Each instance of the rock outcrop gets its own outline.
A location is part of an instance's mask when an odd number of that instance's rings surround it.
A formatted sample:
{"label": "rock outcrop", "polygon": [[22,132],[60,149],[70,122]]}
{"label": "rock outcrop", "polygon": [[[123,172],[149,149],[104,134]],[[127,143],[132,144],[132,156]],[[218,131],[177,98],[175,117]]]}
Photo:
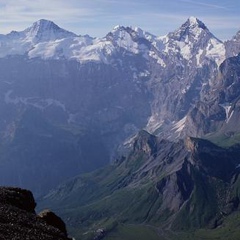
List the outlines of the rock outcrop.
{"label": "rock outcrop", "polygon": [[[35,210],[36,203],[31,192],[23,189],[10,187],[0,187],[0,239],[5,240],[13,239],[16,240],[21,240],[25,239],[32,240],[71,240],[67,236],[67,232],[61,229],[56,225],[51,223],[52,218],[47,221],[43,218],[36,215]],[[57,218],[60,223],[59,217],[55,216],[53,220]]]}
{"label": "rock outcrop", "polygon": [[67,236],[67,233],[66,226],[62,219],[55,214],[55,213],[50,210],[47,209],[47,210],[42,211],[38,216],[42,218],[47,224],[59,229],[62,232]]}

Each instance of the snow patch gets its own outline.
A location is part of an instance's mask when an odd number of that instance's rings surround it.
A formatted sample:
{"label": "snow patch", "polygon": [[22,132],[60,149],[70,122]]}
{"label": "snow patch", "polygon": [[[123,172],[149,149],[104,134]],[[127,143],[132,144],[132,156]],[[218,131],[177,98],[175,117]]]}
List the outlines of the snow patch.
{"label": "snow patch", "polygon": [[149,54],[149,56],[158,61],[156,62],[164,68],[166,67],[166,65],[162,58],[159,57],[154,51],[150,51]]}
{"label": "snow patch", "polygon": [[204,51],[201,49],[200,48],[197,55],[196,56],[197,64],[200,68],[202,65],[200,61],[200,59]]}
{"label": "snow patch", "polygon": [[231,110],[231,106],[232,108],[231,104],[227,103],[223,104],[221,104],[219,105],[225,109],[226,118],[225,122],[226,120],[226,123],[228,123],[233,114],[234,110]]}
{"label": "snow patch", "polygon": [[179,44],[180,51],[184,59],[185,58],[187,60],[189,60],[192,56],[191,50],[191,46],[187,44],[180,42],[179,42],[178,46]]}
{"label": "snow patch", "polygon": [[225,60],[226,56],[226,50],[224,44],[220,42],[213,38],[209,41],[207,48],[206,57],[215,61],[219,67],[224,60]]}
{"label": "snow patch", "polygon": [[190,25],[193,25],[198,24],[198,21],[196,17],[192,16],[190,16],[189,19]]}
{"label": "snow patch", "polygon": [[13,92],[13,90],[9,90],[6,94],[5,92],[4,100],[6,104],[12,104],[16,105],[19,104],[30,105],[39,109],[43,110],[52,105],[53,105],[60,108],[64,111],[66,111],[66,108],[64,104],[57,100],[48,98],[49,99],[41,99],[34,97],[25,97],[27,98],[21,97],[11,97],[11,95]]}
{"label": "snow patch", "polygon": [[226,120],[226,123],[228,123],[233,115],[234,111],[233,109],[230,113],[230,114]]}
{"label": "snow patch", "polygon": [[150,75],[150,72],[146,70],[144,71],[139,73],[139,77],[146,77]]}

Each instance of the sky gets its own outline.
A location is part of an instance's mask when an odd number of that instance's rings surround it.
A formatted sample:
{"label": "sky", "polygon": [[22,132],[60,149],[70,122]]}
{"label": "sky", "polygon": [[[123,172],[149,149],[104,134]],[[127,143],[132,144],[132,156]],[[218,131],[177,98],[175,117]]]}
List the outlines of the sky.
{"label": "sky", "polygon": [[117,25],[139,27],[144,30],[158,36],[162,36],[178,28],[191,16],[195,16],[203,22],[215,36],[222,40],[231,39],[240,29],[240,0],[202,0],[198,1],[192,0],[0,0],[0,33],[5,34],[11,32],[12,30],[19,31],[23,30],[32,25],[32,23],[40,19],[46,19],[54,21],[57,25],[78,35],[83,35],[88,34],[93,37],[103,37]]}

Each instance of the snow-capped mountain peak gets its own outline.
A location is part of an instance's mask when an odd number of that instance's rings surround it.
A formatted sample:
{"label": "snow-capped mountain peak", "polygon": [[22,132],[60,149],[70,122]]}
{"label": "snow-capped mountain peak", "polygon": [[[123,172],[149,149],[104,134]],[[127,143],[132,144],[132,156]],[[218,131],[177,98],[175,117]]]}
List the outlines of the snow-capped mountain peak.
{"label": "snow-capped mountain peak", "polygon": [[23,31],[23,32],[28,39],[29,40],[35,42],[40,42],[49,41],[53,40],[66,38],[71,37],[76,37],[76,34],[73,33],[65,30],[61,28],[53,22],[48,20],[42,19],[34,23],[33,24],[32,26]]}
{"label": "snow-capped mountain peak", "polygon": [[0,35],[0,57],[4,57],[8,55],[22,55],[26,54],[31,58],[39,57],[45,59],[75,59],[79,61],[101,61],[105,63],[109,63],[108,59],[114,53],[127,54],[131,53],[140,55],[147,59],[153,59],[163,67],[165,67],[165,61],[176,58],[180,60],[194,60],[197,66],[201,66],[209,59],[215,61],[220,64],[225,56],[225,48],[223,43],[214,36],[200,20],[195,17],[190,17],[180,28],[175,31],[170,33],[163,37],[157,37],[137,27],[132,27],[116,26],[103,38],[94,39],[87,36],[78,36],[71,32],[65,30],[61,28],[53,22],[48,20],[42,19],[32,24],[32,26],[20,32],[13,31],[6,35]]}
{"label": "snow-capped mountain peak", "polygon": [[202,66],[207,60],[214,61],[219,65],[225,57],[225,48],[224,44],[211,33],[204,23],[195,17],[191,17],[183,24],[182,24],[180,28],[175,31],[170,33],[161,40],[166,43],[165,47],[164,52],[173,54],[179,53],[179,56],[189,61],[191,59],[196,62],[197,66]]}
{"label": "snow-capped mountain peak", "polygon": [[127,33],[129,36],[133,30],[134,29],[129,28],[131,27],[126,27],[119,25],[118,25],[116,26],[112,29],[112,31],[107,34],[107,37],[111,37],[110,36],[114,39],[121,38]]}
{"label": "snow-capped mountain peak", "polygon": [[31,27],[29,28],[28,29],[34,33],[42,32],[43,31],[47,31],[53,29],[58,30],[61,28],[58,26],[53,22],[49,20],[43,19],[41,19],[33,23]]}
{"label": "snow-capped mountain peak", "polygon": [[142,29],[138,28],[119,26],[120,25],[113,27],[113,30],[106,35],[106,39],[110,42],[115,46],[133,53],[141,53],[145,54],[148,48],[149,42],[152,37],[153,39],[153,35],[145,33]]}
{"label": "snow-capped mountain peak", "polygon": [[135,27],[134,30],[140,38],[144,38],[151,42],[154,42],[155,41],[157,37],[154,35],[150,33],[145,31],[138,27]]}
{"label": "snow-capped mountain peak", "polygon": [[197,18],[193,16],[192,16],[190,17],[189,17],[186,23],[190,25],[188,26],[195,27],[199,27],[204,29],[208,29],[207,28],[204,23]]}
{"label": "snow-capped mountain peak", "polygon": [[203,36],[210,35],[211,35],[212,38],[212,35],[208,29],[203,22],[202,22],[198,19],[194,17],[190,17],[180,28],[173,32],[168,35],[171,38],[177,41],[187,42],[192,41],[190,42],[196,41]]}
{"label": "snow-capped mountain peak", "polygon": [[156,36],[147,32],[146,32],[142,29],[138,27],[134,27],[130,26],[126,27],[118,25],[113,28],[113,30],[106,36],[111,35],[116,37],[114,38],[117,38],[122,37],[123,33],[123,32],[127,32],[131,37],[134,40],[136,40],[140,38],[144,38],[151,42],[155,40],[156,38]]}
{"label": "snow-capped mountain peak", "polygon": [[199,21],[196,17],[192,16],[190,16],[188,20],[190,23],[191,24],[195,24],[199,22]]}

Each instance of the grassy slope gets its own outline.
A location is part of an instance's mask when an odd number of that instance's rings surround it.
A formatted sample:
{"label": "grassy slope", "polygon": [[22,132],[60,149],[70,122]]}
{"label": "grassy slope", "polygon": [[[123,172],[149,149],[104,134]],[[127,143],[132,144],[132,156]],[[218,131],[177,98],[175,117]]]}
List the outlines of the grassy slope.
{"label": "grassy slope", "polygon": [[[160,233],[158,233],[157,229],[156,229],[152,227],[141,225],[124,225],[122,224],[118,226],[103,239],[108,240],[131,240],[135,239],[140,240],[147,240],[145,239],[152,240],[159,240],[160,236]],[[165,239],[161,237],[162,240],[164,240]]]}
{"label": "grassy slope", "polygon": [[201,229],[183,232],[164,231],[159,228],[141,225],[124,225],[122,224],[118,226],[103,239],[106,240],[136,240],[134,239],[143,240],[194,240],[240,240],[240,212],[235,212],[235,213],[226,218],[222,226],[215,229]]}
{"label": "grassy slope", "polygon": [[[166,240],[240,240],[240,213],[237,212],[226,218],[222,226],[216,229],[201,229],[183,232],[165,231],[160,228],[152,226],[140,224],[139,225],[127,224],[123,224],[115,225],[113,229],[102,239],[107,240]],[[90,233],[82,237],[76,239],[79,240],[91,239],[92,235]],[[71,234],[76,237],[77,232],[76,230]]]}
{"label": "grassy slope", "polygon": [[233,134],[233,135],[221,133],[217,133],[210,135],[206,136],[206,139],[221,147],[230,147],[234,145],[235,144],[239,144],[240,142],[240,133]]}
{"label": "grassy slope", "polygon": [[[212,239],[232,239],[230,240],[240,239],[240,232],[239,225],[240,213],[236,212],[225,219],[223,225],[215,229],[201,229],[197,230],[193,227],[189,230],[192,222],[200,228],[204,223],[206,218],[211,217],[213,211],[216,206],[216,202],[211,202],[214,197],[209,197],[210,201],[206,201],[207,196],[215,195],[220,193],[223,187],[223,183],[216,181],[210,185],[199,184],[199,186],[191,197],[191,205],[186,205],[182,210],[173,225],[176,232],[159,229],[158,226],[164,223],[166,216],[157,214],[158,210],[161,205],[161,199],[155,188],[155,182],[142,180],[136,185],[128,185],[134,175],[132,173],[140,167],[144,158],[141,154],[133,156],[131,160],[124,161],[117,166],[110,166],[82,176],[74,183],[74,187],[79,186],[79,188],[74,190],[69,186],[63,189],[71,189],[70,199],[65,198],[55,206],[65,219],[70,219],[68,223],[70,227],[69,230],[72,236],[78,237],[82,240],[88,239],[92,239],[95,233],[96,229],[102,228],[107,230],[108,234],[104,239],[125,239],[123,240],[142,239],[152,240],[159,239],[163,240]],[[195,182],[203,183],[201,177],[196,173],[194,174]],[[189,215],[189,208],[194,205],[197,206]],[[199,213],[203,219],[197,224]],[[218,184],[219,193],[213,191]],[[236,187],[235,192],[240,192],[238,187]],[[67,196],[67,192],[64,192],[63,196]],[[158,181],[162,178],[156,173],[160,177],[156,180]],[[47,206],[54,205],[46,203]],[[60,208],[65,205],[65,209]],[[178,223],[181,223],[179,228]],[[74,219],[72,222],[70,218]],[[185,224],[187,226],[182,228]]]}

